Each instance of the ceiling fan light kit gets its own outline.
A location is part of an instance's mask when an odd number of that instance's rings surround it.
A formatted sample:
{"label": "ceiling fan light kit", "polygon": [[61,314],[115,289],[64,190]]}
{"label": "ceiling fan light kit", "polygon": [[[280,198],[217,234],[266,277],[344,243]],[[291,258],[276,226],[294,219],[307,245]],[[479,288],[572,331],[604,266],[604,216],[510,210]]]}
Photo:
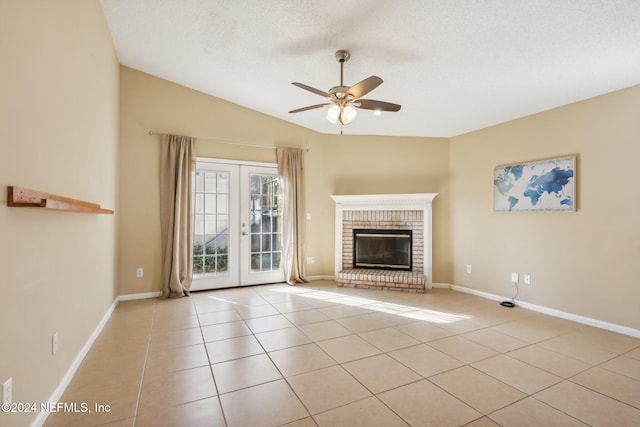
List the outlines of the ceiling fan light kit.
{"label": "ceiling fan light kit", "polygon": [[327,114],[326,119],[333,124],[337,123],[339,117],[341,113],[341,110],[339,106],[335,105],[333,105],[327,110]]}
{"label": "ceiling fan light kit", "polygon": [[349,60],[351,56],[350,52],[343,50],[338,50],[335,55],[336,59],[340,64],[340,85],[332,88],[327,92],[296,82],[291,84],[324,97],[328,98],[329,103],[318,104],[289,111],[289,113],[295,113],[323,107],[330,106],[327,112],[326,119],[333,124],[338,123],[345,125],[351,123],[355,118],[357,114],[357,108],[373,110],[375,115],[380,115],[382,111],[391,111],[395,112],[400,110],[401,105],[385,102],[360,98],[378,87],[384,81],[379,77],[375,76],[371,76],[350,87],[343,84],[343,64]]}
{"label": "ceiling fan light kit", "polygon": [[339,120],[341,124],[347,124],[351,123],[357,114],[357,110],[355,108],[348,104],[341,106],[335,104],[328,109],[326,119],[333,124],[336,124]]}

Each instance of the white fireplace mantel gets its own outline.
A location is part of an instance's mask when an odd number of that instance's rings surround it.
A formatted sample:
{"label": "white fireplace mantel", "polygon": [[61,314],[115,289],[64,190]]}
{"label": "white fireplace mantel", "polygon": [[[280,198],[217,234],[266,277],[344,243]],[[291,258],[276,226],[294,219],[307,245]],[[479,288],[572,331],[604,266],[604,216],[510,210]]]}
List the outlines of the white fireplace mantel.
{"label": "white fireplace mantel", "polygon": [[343,215],[344,211],[402,210],[420,210],[424,212],[423,218],[424,224],[424,273],[426,277],[427,288],[431,288],[432,278],[432,202],[438,193],[412,193],[408,194],[378,194],[356,195],[331,195],[336,204],[335,213],[335,272],[336,278],[342,267],[342,258],[343,250],[342,245]]}

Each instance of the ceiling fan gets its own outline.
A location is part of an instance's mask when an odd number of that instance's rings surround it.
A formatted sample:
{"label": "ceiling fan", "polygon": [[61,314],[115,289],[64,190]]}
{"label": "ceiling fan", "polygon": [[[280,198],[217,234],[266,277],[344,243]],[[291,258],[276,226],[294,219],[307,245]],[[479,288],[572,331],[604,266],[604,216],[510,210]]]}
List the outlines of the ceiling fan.
{"label": "ceiling fan", "polygon": [[350,52],[343,50],[338,50],[335,54],[336,59],[340,64],[340,85],[332,88],[327,92],[296,82],[291,84],[324,97],[328,98],[329,102],[305,107],[289,111],[289,113],[295,113],[330,106],[327,112],[327,120],[334,124],[338,122],[344,125],[351,123],[357,114],[357,108],[372,110],[377,112],[386,111],[396,112],[400,110],[401,105],[380,101],[360,98],[378,87],[383,81],[379,76],[371,76],[350,87],[343,84],[343,69],[344,63],[348,61],[351,56]]}

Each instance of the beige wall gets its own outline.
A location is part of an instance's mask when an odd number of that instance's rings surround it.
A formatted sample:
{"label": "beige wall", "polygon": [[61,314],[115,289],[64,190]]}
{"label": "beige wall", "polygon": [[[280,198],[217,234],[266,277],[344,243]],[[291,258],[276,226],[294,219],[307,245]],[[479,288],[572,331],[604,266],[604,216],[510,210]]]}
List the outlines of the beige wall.
{"label": "beige wall", "polygon": [[[12,376],[15,402],[46,402],[114,300],[115,240],[115,216],[48,211],[37,209],[7,208],[6,203],[6,186],[16,185],[94,202],[116,209],[118,110],[118,65],[101,7],[97,0],[51,2],[29,1],[0,1],[0,182],[0,359],[0,384]],[[0,413],[0,425],[28,425],[36,414],[15,416]],[[51,355],[51,339],[54,332],[59,332],[59,353]]]}
{"label": "beige wall", "polygon": [[[451,221],[454,271],[453,280],[455,284],[494,294],[511,297],[516,289],[510,282],[510,272],[531,273],[532,285],[520,285],[519,300],[640,330],[640,193],[637,189],[640,152],[640,86],[631,88],[453,138],[451,142]],[[577,154],[577,213],[493,213],[493,168],[498,165]],[[467,263],[473,266],[472,274],[465,273]]]}
{"label": "beige wall", "polygon": [[[416,192],[440,192],[434,206],[435,281],[450,281],[449,217],[448,212],[448,147],[446,139],[369,137],[323,135],[123,66],[121,73],[120,223],[119,221],[118,281],[120,294],[134,294],[158,291],[160,287],[160,250],[158,200],[159,137],[147,135],[149,130],[271,146],[295,146],[308,148],[306,155],[307,210],[312,216],[307,225],[307,256],[316,256],[316,264],[308,265],[309,276],[333,275],[334,258],[334,204],[330,194]],[[227,145],[202,140],[197,143],[197,156],[252,161],[275,162],[275,150]],[[145,268],[144,278],[135,278],[136,267]]]}

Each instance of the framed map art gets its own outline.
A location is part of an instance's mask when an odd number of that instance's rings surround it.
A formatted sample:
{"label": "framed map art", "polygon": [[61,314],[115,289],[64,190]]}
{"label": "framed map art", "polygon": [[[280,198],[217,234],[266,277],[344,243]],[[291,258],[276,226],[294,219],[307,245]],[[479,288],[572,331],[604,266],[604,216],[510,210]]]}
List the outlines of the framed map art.
{"label": "framed map art", "polygon": [[564,211],[574,212],[576,208],[575,193],[575,170],[576,156],[569,156],[560,158],[501,166],[494,168],[494,212]]}

